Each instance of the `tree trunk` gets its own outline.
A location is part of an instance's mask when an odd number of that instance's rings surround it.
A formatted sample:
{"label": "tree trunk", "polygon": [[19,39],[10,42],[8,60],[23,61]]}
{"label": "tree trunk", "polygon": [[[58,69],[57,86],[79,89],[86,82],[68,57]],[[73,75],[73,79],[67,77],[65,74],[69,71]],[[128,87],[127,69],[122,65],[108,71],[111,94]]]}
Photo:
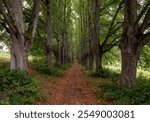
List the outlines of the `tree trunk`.
{"label": "tree trunk", "polygon": [[[24,30],[23,12],[21,2],[16,0],[15,0],[11,7],[13,8],[10,14],[15,16],[9,19],[12,20],[14,23],[14,27],[10,30],[11,40],[11,56],[10,67],[12,70],[16,70],[17,69],[27,71],[28,69],[28,46],[25,39],[24,34],[25,31]],[[11,26],[11,23],[8,24]]]}
{"label": "tree trunk", "polygon": [[137,5],[137,1],[135,0],[126,0],[125,4],[125,8],[124,25],[123,32],[120,44],[122,60],[122,64],[120,80],[120,84],[124,86],[128,86],[130,87],[134,86],[134,85],[136,81],[136,72],[137,64],[140,53],[139,40],[136,38],[137,28],[135,25],[136,25],[137,15],[136,7]]}
{"label": "tree trunk", "polygon": [[67,8],[67,3],[66,2],[68,1],[64,0],[63,7],[63,24],[62,37],[63,41],[62,39],[62,63],[65,64],[66,62],[66,45],[67,41],[66,43],[67,39],[67,27],[66,22]]}
{"label": "tree trunk", "polygon": [[57,60],[57,64],[60,65],[61,65],[61,43],[59,39],[57,42],[57,47],[58,53],[57,58],[58,56]]}
{"label": "tree trunk", "polygon": [[65,51],[64,47],[64,43],[63,41],[61,48],[61,63],[64,64],[65,62],[64,63],[65,57]]}
{"label": "tree trunk", "polygon": [[98,51],[99,59],[99,69],[98,70],[102,69],[102,63],[103,59],[102,61],[104,53],[103,54],[103,49],[100,45],[99,47],[99,53]]}
{"label": "tree trunk", "polygon": [[100,14],[100,0],[95,0],[94,9],[95,7],[94,12],[94,40],[96,51],[95,49],[96,59],[96,71],[97,71],[101,68],[100,64],[101,66],[100,61],[100,57],[99,53],[100,49],[99,40],[99,28]]}
{"label": "tree trunk", "polygon": [[150,10],[147,5],[147,7],[148,11],[144,18],[143,23],[140,25],[138,25],[139,18],[141,15],[138,18],[137,15],[137,0],[126,0],[125,3],[125,7],[124,24],[123,33],[121,39],[120,44],[122,60],[122,66],[120,80],[120,84],[123,86],[133,87],[135,85],[136,81],[136,75],[137,65],[140,55],[141,51],[145,44],[146,44],[149,42],[149,38],[148,34],[150,33],[144,34],[144,31],[148,27],[144,27],[144,30],[143,29],[140,28],[143,28],[143,25],[147,25],[150,18]]}
{"label": "tree trunk", "polygon": [[34,0],[32,11],[31,19],[28,28],[28,29],[26,32],[24,27],[23,12],[22,1],[20,0],[13,0],[13,2],[9,1],[2,1],[3,7],[1,8],[1,12],[4,19],[6,26],[5,24],[6,28],[8,25],[8,33],[10,34],[11,38],[11,54],[10,69],[16,70],[17,69],[27,71],[28,69],[28,52],[31,46],[33,37],[34,37],[37,25],[39,13],[40,4],[40,0]]}
{"label": "tree trunk", "polygon": [[47,37],[46,48],[46,63],[48,67],[51,67],[51,64],[52,60],[51,62],[52,58],[52,16],[51,9],[50,0],[47,0],[45,1],[47,13],[46,26],[46,32],[47,36],[46,39]]}
{"label": "tree trunk", "polygon": [[[61,44],[60,31],[60,26],[61,28],[60,23],[60,18],[59,20],[60,16],[60,9],[57,10],[57,15],[56,20],[57,26],[56,24],[57,36],[56,34],[57,38],[56,37],[57,41],[57,53],[58,51],[57,56],[57,60],[56,61],[57,65],[61,65]],[[57,3],[58,8],[60,5],[61,7],[61,0],[58,0]]]}
{"label": "tree trunk", "polygon": [[136,81],[136,75],[137,69],[137,65],[141,50],[141,48],[137,46],[135,47],[134,45],[130,46],[132,45],[127,45],[127,47],[123,45],[122,44],[121,49],[122,63],[120,80],[120,84],[123,86],[133,87],[135,85]]}
{"label": "tree trunk", "polygon": [[12,38],[11,50],[11,54],[10,67],[12,70],[16,70],[17,69],[25,71],[29,70],[28,69],[28,51],[25,47],[21,45],[21,40],[17,40],[17,39],[14,35]]}
{"label": "tree trunk", "polygon": [[92,9],[93,11],[92,5],[92,1],[90,0],[88,2],[88,26],[89,30],[88,28],[89,36],[89,50],[88,63],[88,67],[89,69],[93,69],[94,56],[93,41],[93,36],[92,21]]}

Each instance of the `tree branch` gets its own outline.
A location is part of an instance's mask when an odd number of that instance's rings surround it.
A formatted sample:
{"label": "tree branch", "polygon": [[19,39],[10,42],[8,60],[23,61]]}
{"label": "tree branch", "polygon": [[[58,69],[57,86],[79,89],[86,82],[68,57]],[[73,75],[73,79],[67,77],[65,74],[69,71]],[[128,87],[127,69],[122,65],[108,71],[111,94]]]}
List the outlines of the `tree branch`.
{"label": "tree branch", "polygon": [[141,11],[137,19],[137,22],[136,23],[138,24],[140,20],[146,11],[150,4],[150,0]]}
{"label": "tree branch", "polygon": [[10,33],[10,29],[7,27],[5,22],[0,22],[0,23],[5,29],[8,33]]}
{"label": "tree branch", "polygon": [[119,38],[121,38],[119,36],[115,38],[115,39],[114,38],[110,44],[108,44],[108,45],[103,51],[103,53],[105,53],[110,50],[119,43],[119,41],[115,41]]}
{"label": "tree branch", "polygon": [[28,30],[27,33],[32,36],[30,36],[30,40],[31,42],[35,34],[38,21],[39,14],[40,8],[40,6],[41,0],[34,0],[32,11],[31,20],[29,24]]}
{"label": "tree branch", "polygon": [[[111,30],[112,32],[113,26],[114,24],[118,14],[122,7],[122,5],[124,2],[123,0],[119,5],[117,10],[113,18],[109,28],[108,29],[107,35],[106,36],[102,44],[102,47],[105,46],[109,38],[112,34],[110,36]],[[115,27],[115,26],[114,25],[114,27]]]}
{"label": "tree branch", "polygon": [[143,33],[145,33],[143,32],[147,29],[150,19],[150,6],[146,14],[142,24],[141,24],[140,28],[140,32]]}
{"label": "tree branch", "polygon": [[5,9],[4,8],[3,4],[1,4],[0,9],[0,13],[3,17],[5,22],[2,24],[5,24],[5,27],[7,22],[7,26],[8,25],[10,29],[9,29],[11,32],[16,30],[13,29],[15,29],[14,24],[13,25],[9,16],[8,16]]}
{"label": "tree branch", "polygon": [[142,40],[142,44],[143,46],[147,44],[148,43],[150,43],[150,32],[148,33],[143,35],[144,38]]}

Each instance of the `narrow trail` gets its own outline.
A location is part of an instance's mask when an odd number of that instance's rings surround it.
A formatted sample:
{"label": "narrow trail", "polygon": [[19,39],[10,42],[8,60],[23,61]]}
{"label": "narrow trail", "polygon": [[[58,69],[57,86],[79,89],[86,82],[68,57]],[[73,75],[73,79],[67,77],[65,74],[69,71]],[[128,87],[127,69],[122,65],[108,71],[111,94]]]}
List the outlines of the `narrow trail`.
{"label": "narrow trail", "polygon": [[52,91],[52,95],[46,100],[40,102],[40,104],[44,104],[59,105],[92,105],[97,104],[97,102],[94,97],[91,88],[89,86],[85,76],[81,69],[77,63],[75,63],[65,72],[64,76],[58,79],[58,83]]}

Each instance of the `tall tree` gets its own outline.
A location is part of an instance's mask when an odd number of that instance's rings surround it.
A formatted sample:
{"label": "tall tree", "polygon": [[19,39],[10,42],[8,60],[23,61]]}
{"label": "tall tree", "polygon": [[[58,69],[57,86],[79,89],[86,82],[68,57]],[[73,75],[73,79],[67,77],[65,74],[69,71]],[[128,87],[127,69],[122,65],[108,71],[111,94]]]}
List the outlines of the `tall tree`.
{"label": "tall tree", "polygon": [[20,0],[2,0],[0,4],[0,13],[3,17],[3,21],[5,25],[5,28],[10,35],[11,37],[11,59],[10,68],[15,70],[18,69],[27,71],[28,69],[28,53],[32,43],[32,39],[33,39],[35,34],[38,20],[39,14],[40,4],[40,0],[34,0],[32,10],[32,14],[30,20],[29,25],[27,30],[25,30],[25,25],[23,17],[23,12],[22,1]]}
{"label": "tall tree", "polygon": [[99,32],[100,28],[99,24],[100,20],[100,0],[94,0],[94,8],[93,6],[94,10],[94,39],[93,37],[95,45],[95,49],[96,59],[95,58],[96,62],[96,70],[97,72],[100,68],[101,70],[102,65],[101,67],[101,60],[99,59],[103,59],[99,56],[101,56],[100,53],[101,49],[99,45],[100,41],[99,43],[99,34],[100,30]]}
{"label": "tall tree", "polygon": [[[119,41],[118,41],[121,33],[117,33],[120,31],[122,23],[122,20],[117,16],[121,13],[120,10],[122,9],[124,1],[121,1],[118,6],[114,1],[107,1],[104,6],[100,9],[100,3],[96,3],[90,0],[88,1],[83,1],[85,0],[79,2],[80,7],[81,6],[79,14],[80,16],[80,26],[81,30],[80,32],[81,38],[80,36],[81,42],[81,46],[79,51],[79,55],[80,63],[81,63],[92,69],[94,61],[96,61],[97,66],[96,70],[98,71],[98,70],[102,69],[102,59],[105,53],[109,51],[111,49],[118,44]],[[95,54],[97,60],[94,60]],[[109,11],[109,9],[112,9],[112,11]],[[107,23],[110,22],[110,25]],[[106,17],[108,18],[110,19],[106,19]],[[103,1],[102,4],[104,4]],[[88,23],[85,22],[89,21],[88,22]],[[115,32],[115,37],[114,35]],[[100,19],[101,17],[101,21]],[[101,34],[100,33],[101,30]]]}
{"label": "tall tree", "polygon": [[[60,23],[60,19],[59,21],[60,17],[60,9],[57,9],[56,22],[57,23],[56,27],[57,35],[56,33],[57,45],[57,52],[58,50],[57,57],[57,62],[56,60],[57,64],[57,65],[61,65],[62,61],[61,63],[61,39],[60,35],[61,37],[60,32],[60,26],[61,28]],[[57,7],[61,6],[61,0],[57,0]]]}
{"label": "tall tree", "polygon": [[137,65],[140,55],[142,48],[149,42],[150,38],[150,32],[148,32],[146,31],[150,24],[150,1],[148,1],[141,11],[139,15],[137,15],[137,0],[125,0],[125,9],[124,22],[124,26],[122,35],[120,43],[121,52],[122,62],[121,74],[120,81],[121,85],[125,85],[131,87],[135,85],[136,79],[136,75]]}
{"label": "tall tree", "polygon": [[52,58],[52,17],[51,4],[51,0],[45,0],[46,10],[47,14],[46,21],[46,41],[47,39],[46,44],[46,53],[45,51],[46,55],[46,62],[47,66],[51,67],[49,66],[51,66]]}
{"label": "tall tree", "polygon": [[91,69],[93,69],[94,55],[94,50],[93,35],[93,28],[92,27],[93,19],[92,14],[93,16],[92,11],[93,11],[92,2],[93,1],[89,0],[88,3],[88,30],[89,34],[88,32],[89,38],[89,55],[88,59],[89,57],[88,61],[88,65],[87,66]]}

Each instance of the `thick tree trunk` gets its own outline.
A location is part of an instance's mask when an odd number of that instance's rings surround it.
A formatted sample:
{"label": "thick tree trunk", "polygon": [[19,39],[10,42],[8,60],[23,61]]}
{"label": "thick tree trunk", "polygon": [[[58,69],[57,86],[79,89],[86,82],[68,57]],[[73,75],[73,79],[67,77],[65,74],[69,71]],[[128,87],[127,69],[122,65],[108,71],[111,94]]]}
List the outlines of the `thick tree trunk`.
{"label": "thick tree trunk", "polygon": [[11,10],[9,14],[13,15],[14,16],[8,19],[12,20],[12,23],[10,23],[9,22],[10,27],[9,28],[11,27],[11,24],[14,22],[10,31],[11,39],[11,56],[10,67],[12,70],[16,70],[17,69],[27,71],[28,69],[28,44],[26,42],[24,35],[24,27],[23,14],[22,5],[20,1],[15,0],[11,7],[12,7],[12,12]]}
{"label": "thick tree trunk", "polygon": [[135,85],[136,81],[137,65],[141,50],[141,48],[137,46],[135,47],[134,45],[130,45],[130,44],[126,46],[125,45],[121,45],[121,49],[122,63],[120,80],[120,84],[123,86],[133,87]]}
{"label": "thick tree trunk", "polygon": [[27,71],[28,69],[28,50],[24,47],[26,46],[22,46],[21,40],[17,40],[17,37],[16,39],[14,35],[12,38],[11,51],[11,57],[10,64],[10,68],[13,70],[19,69],[20,70]]}
{"label": "thick tree trunk", "polygon": [[10,36],[11,36],[11,54],[10,69],[16,70],[17,69],[27,71],[28,69],[28,52],[31,46],[32,40],[34,36],[35,33],[38,20],[40,4],[40,0],[34,0],[32,11],[31,19],[28,28],[29,29],[25,32],[23,16],[23,12],[22,1],[20,0],[13,0],[13,2],[9,1],[4,1],[2,2],[3,6],[3,8],[1,8],[3,17],[5,21],[7,24]]}
{"label": "thick tree trunk", "polygon": [[[135,85],[136,81],[136,75],[137,65],[140,55],[143,46],[149,42],[149,38],[148,34],[150,33],[144,34],[144,30],[148,27],[143,27],[146,25],[147,25],[150,18],[150,10],[147,5],[147,7],[144,11],[146,11],[146,9],[148,9],[147,14],[145,15],[143,23],[140,25],[138,25],[139,20],[140,21],[141,16],[140,14],[137,18],[137,0],[125,0],[125,10],[124,21],[124,25],[123,32],[120,44],[122,60],[122,66],[120,80],[120,84],[123,86],[133,87]],[[143,12],[143,10],[141,11]]]}
{"label": "thick tree trunk", "polygon": [[46,39],[47,37],[46,48],[46,63],[48,67],[51,67],[51,61],[52,63],[51,59],[52,60],[51,56],[52,58],[52,16],[51,9],[50,0],[47,0],[45,1],[47,13],[46,26],[46,32],[47,36]]}
{"label": "thick tree trunk", "polygon": [[137,18],[137,13],[136,8],[137,4],[137,0],[126,0],[125,3],[125,8],[124,25],[123,32],[120,44],[122,60],[122,64],[120,80],[120,84],[124,86],[128,86],[130,87],[134,86],[134,85],[136,81],[136,72],[137,64],[140,53],[140,45],[139,41],[136,36],[137,32],[136,22]]}

